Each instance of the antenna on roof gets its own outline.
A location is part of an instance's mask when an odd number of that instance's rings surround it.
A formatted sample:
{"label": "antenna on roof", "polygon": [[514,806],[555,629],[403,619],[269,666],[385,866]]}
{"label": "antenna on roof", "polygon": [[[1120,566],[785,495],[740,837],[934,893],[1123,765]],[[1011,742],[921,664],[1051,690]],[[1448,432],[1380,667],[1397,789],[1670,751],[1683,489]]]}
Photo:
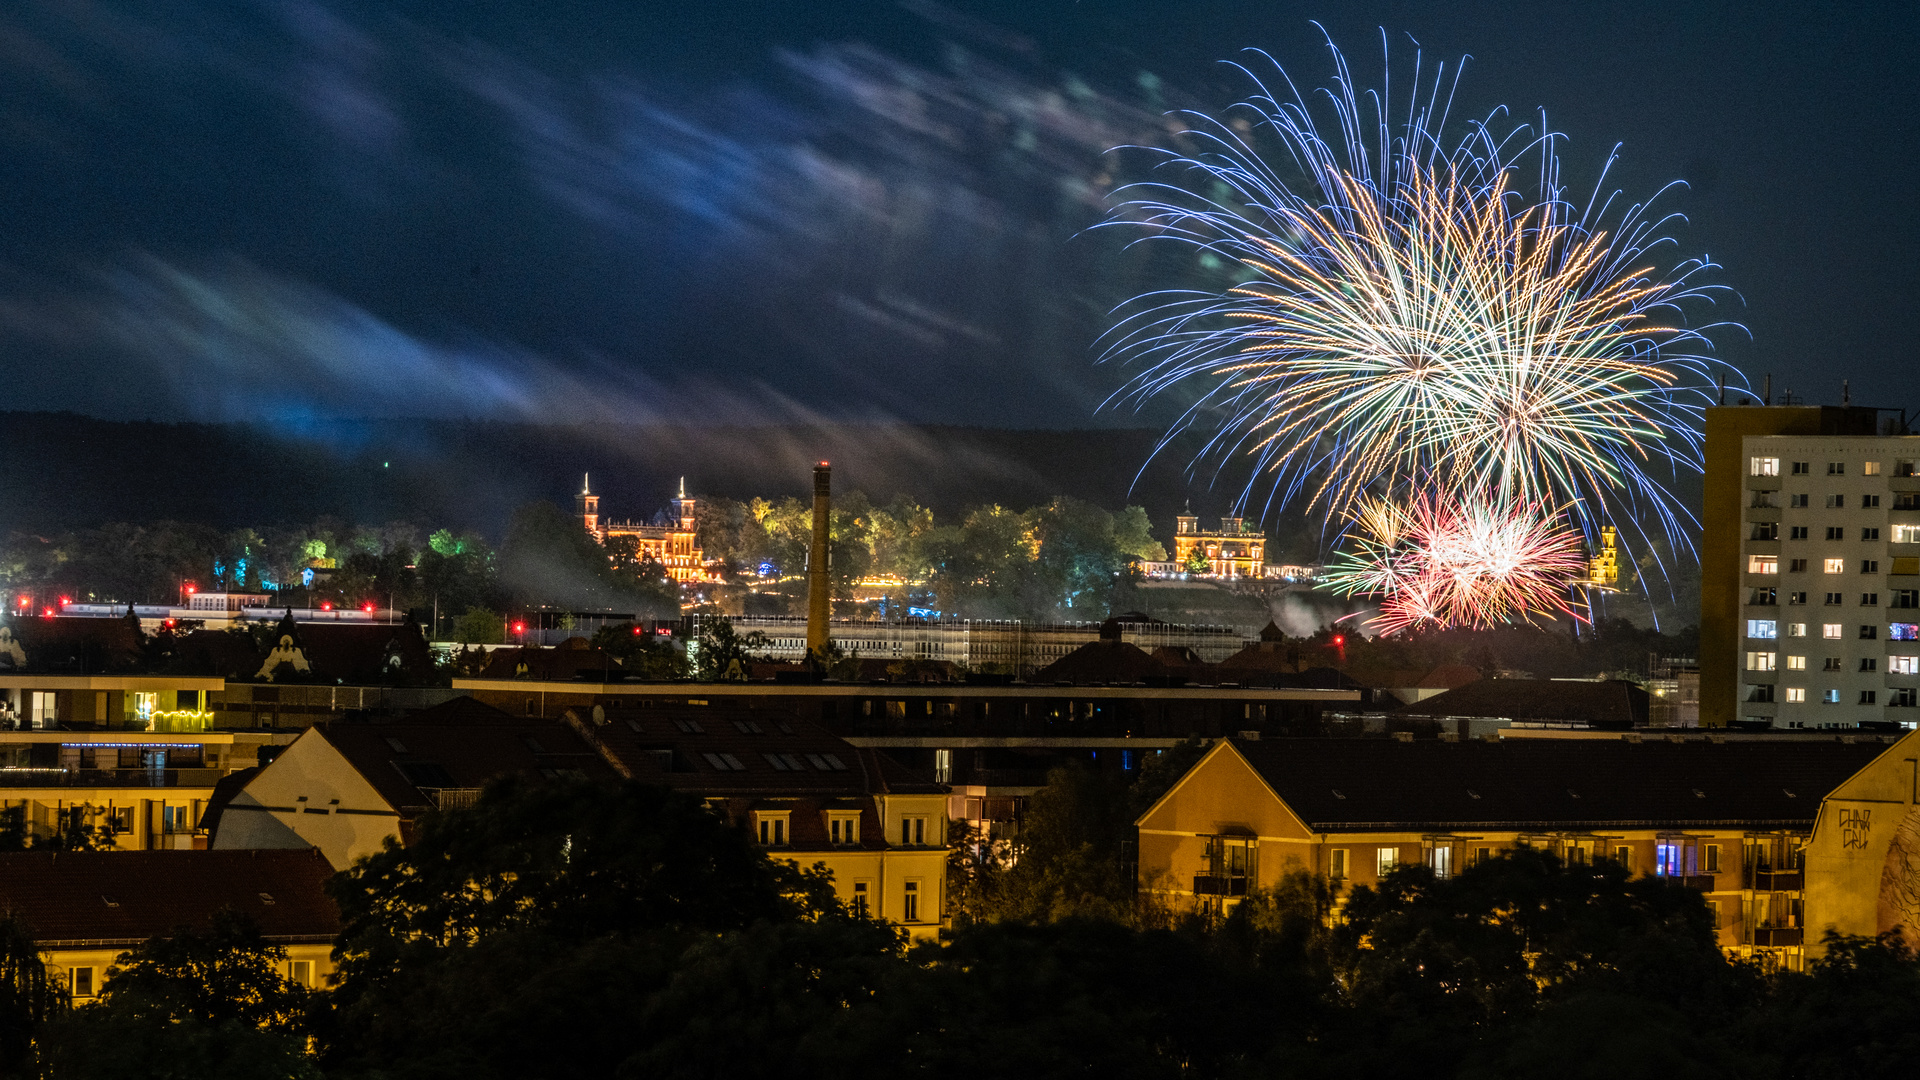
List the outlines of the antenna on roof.
{"label": "antenna on roof", "polygon": [[1849,380],[1843,378],[1842,383],[1842,406],[1846,407],[1850,406],[1850,393]]}
{"label": "antenna on roof", "polygon": [[1769,373],[1764,376],[1762,401],[1764,405],[1770,406],[1772,402],[1771,383],[1771,374]]}
{"label": "antenna on roof", "polygon": [[583,472],[583,488],[581,494],[591,494],[590,489],[590,474]]}

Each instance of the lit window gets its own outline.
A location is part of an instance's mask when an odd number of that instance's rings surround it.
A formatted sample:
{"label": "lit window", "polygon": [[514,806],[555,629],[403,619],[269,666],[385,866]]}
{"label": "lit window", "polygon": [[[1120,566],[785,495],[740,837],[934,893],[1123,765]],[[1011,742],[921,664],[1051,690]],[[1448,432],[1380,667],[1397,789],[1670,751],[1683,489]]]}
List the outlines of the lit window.
{"label": "lit window", "polygon": [[1863,463],[1862,470],[1862,474],[1869,476],[1879,475],[1881,467],[1879,462],[1871,461]]}
{"label": "lit window", "polygon": [[289,961],[289,981],[299,986],[312,987],[312,961]]}
{"label": "lit window", "polygon": [[1385,877],[1395,866],[1398,861],[1397,847],[1380,847],[1376,853],[1376,874],[1381,877]]}
{"label": "lit window", "polygon": [[904,885],[904,891],[902,915],[902,922],[913,923],[919,921],[919,913],[918,906],[919,902],[920,882],[916,880],[907,880]]}
{"label": "lit window", "polygon": [[1768,651],[1748,651],[1746,655],[1746,665],[1748,671],[1771,671],[1776,670],[1776,653]]}
{"label": "lit window", "polygon": [[1769,619],[1749,619],[1747,625],[1747,637],[1755,639],[1773,639],[1777,637],[1776,621]]}
{"label": "lit window", "polygon": [[1806,699],[1806,692],[1804,688],[1788,687],[1785,691],[1785,701],[1789,703],[1804,703]]}
{"label": "lit window", "polygon": [[1839,639],[1843,637],[1843,624],[1823,624],[1823,638],[1830,639]]}
{"label": "lit window", "polygon": [[1436,845],[1431,851],[1429,864],[1435,877],[1443,879],[1451,876],[1451,848],[1444,845]]}
{"label": "lit window", "polygon": [[1331,849],[1329,860],[1329,877],[1335,881],[1345,881],[1348,876],[1348,859],[1349,853],[1347,849]]}
{"label": "lit window", "polygon": [[1903,655],[1888,656],[1888,673],[1908,675],[1920,674],[1920,656]]}
{"label": "lit window", "polygon": [[91,967],[78,967],[70,969],[70,993],[73,998],[89,998],[95,996],[95,969]]}
{"label": "lit window", "polygon": [[1900,641],[1911,641],[1920,640],[1920,624],[1910,623],[1892,623],[1889,627],[1889,639]]}
{"label": "lit window", "polygon": [[1777,555],[1756,555],[1750,555],[1748,570],[1750,574],[1774,575],[1779,572]]}
{"label": "lit window", "polygon": [[1920,543],[1920,525],[1892,525],[1892,543]]}
{"label": "lit window", "polygon": [[1823,561],[1823,568],[1825,573],[1830,574],[1839,574],[1845,572],[1845,560],[1842,558],[1828,558]]}
{"label": "lit window", "polygon": [[1779,459],[1775,457],[1751,457],[1750,462],[1750,476],[1779,476]]}
{"label": "lit window", "polygon": [[1822,702],[1826,704],[1838,704],[1840,699],[1840,691],[1837,689],[1828,689],[1823,692],[1822,698]]}
{"label": "lit window", "polygon": [[1787,637],[1805,637],[1807,632],[1807,624],[1803,623],[1790,623],[1787,627]]}
{"label": "lit window", "polygon": [[1801,655],[1788,655],[1786,666],[1788,670],[1806,670],[1806,657]]}

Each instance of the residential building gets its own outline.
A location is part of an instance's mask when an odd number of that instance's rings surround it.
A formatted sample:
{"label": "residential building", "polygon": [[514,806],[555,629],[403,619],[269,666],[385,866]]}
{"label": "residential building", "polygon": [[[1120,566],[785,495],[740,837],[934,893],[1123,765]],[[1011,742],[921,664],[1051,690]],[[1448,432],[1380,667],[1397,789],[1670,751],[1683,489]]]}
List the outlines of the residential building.
{"label": "residential building", "polygon": [[1915,770],[1920,756],[1920,734],[1909,733],[1829,793],[1823,802],[1805,854],[1804,863],[1773,864],[1764,869],[1790,884],[1795,871],[1804,870],[1804,894],[1810,947],[1828,929],[1847,935],[1877,935],[1900,929],[1909,945],[1920,948],[1920,773]]}
{"label": "residential building", "polygon": [[613,771],[595,750],[561,722],[510,716],[466,697],[392,721],[325,721],[308,728],[224,804],[210,845],[214,850],[316,848],[338,869],[381,850],[389,839],[407,842],[420,818],[433,810],[469,806],[490,779],[513,774],[611,778]]}
{"label": "residential building", "polygon": [[[1913,726],[1920,713],[1920,437],[1875,434],[1874,410],[1761,407],[1709,411],[1709,510],[1703,547],[1702,724],[1799,729]],[[1732,434],[1716,439],[1715,416],[1734,413],[1722,427],[1740,427],[1738,459],[1724,460]],[[1777,415],[1804,420],[1788,432],[1752,430]]]}
{"label": "residential building", "polygon": [[876,750],[860,748],[792,714],[734,707],[643,707],[568,709],[565,720],[624,777],[697,795],[713,810],[747,831],[772,856],[803,866],[822,865],[831,872],[839,898],[848,905],[900,924],[916,939],[935,938],[944,914],[948,826],[948,787],[911,772]]}
{"label": "residential building", "polygon": [[259,927],[264,941],[287,950],[278,973],[301,985],[320,988],[334,972],[331,950],[341,927],[338,911],[323,888],[334,869],[312,850],[243,852],[175,851],[117,854],[86,852],[0,852],[0,908],[28,925],[51,975],[80,1005],[99,995],[120,955],[152,938],[169,936],[183,927],[207,929],[218,911],[239,912]]}
{"label": "residential building", "polygon": [[208,842],[205,815],[223,778],[258,765],[291,740],[291,734],[259,732],[44,731],[0,732],[0,810],[19,813],[28,836],[43,837],[79,828],[92,830],[119,852],[204,848]]}
{"label": "residential building", "polygon": [[[1029,623],[1007,620],[916,619],[885,621],[831,619],[830,638],[845,654],[867,659],[949,661],[973,670],[1028,675],[1108,633],[1117,631],[1120,639],[1148,651],[1162,647],[1190,649],[1202,659],[1217,663],[1241,649],[1246,642],[1239,630],[1226,626],[1188,626],[1167,623],[1139,614],[1127,614],[1102,622],[1070,623]],[[797,616],[740,616],[729,619],[737,634],[762,633],[768,638],[767,654],[777,660],[804,660],[806,653],[806,618]],[[702,616],[690,619],[689,639],[697,641],[702,629]]]}
{"label": "residential building", "polygon": [[1401,718],[1427,718],[1438,722],[1443,729],[1466,735],[1469,721],[1501,721],[1515,725],[1622,730],[1647,727],[1650,713],[1650,696],[1644,688],[1622,680],[1482,678],[1402,707],[1395,712]]}
{"label": "residential building", "polygon": [[1273,888],[1291,870],[1322,876],[1341,888],[1375,884],[1396,865],[1419,862],[1445,877],[1505,849],[1534,846],[1576,863],[1611,859],[1635,874],[1662,875],[1703,893],[1715,916],[1721,946],[1733,954],[1792,969],[1804,963],[1804,929],[1834,918],[1806,904],[1817,892],[1799,874],[1817,818],[1826,826],[1822,800],[1882,755],[1881,739],[1722,741],[1631,738],[1474,741],[1349,739],[1223,740],[1138,820],[1140,884],[1178,902],[1229,908],[1252,889]]}

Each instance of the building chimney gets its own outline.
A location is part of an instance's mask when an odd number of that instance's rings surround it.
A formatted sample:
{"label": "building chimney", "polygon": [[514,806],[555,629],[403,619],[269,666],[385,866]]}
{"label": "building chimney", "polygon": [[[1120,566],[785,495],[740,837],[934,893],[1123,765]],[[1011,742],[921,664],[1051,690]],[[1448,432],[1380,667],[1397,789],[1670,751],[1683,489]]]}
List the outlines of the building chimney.
{"label": "building chimney", "polygon": [[1762,400],[1764,405],[1771,406],[1772,402],[1771,383],[1771,374],[1764,375]]}
{"label": "building chimney", "polygon": [[1842,384],[1842,407],[1850,407],[1850,393],[1849,380],[1843,379]]}
{"label": "building chimney", "polygon": [[811,662],[824,663],[830,639],[829,522],[831,504],[830,487],[831,470],[828,462],[822,461],[814,468],[813,526],[807,568],[808,596],[807,647],[808,658]]}

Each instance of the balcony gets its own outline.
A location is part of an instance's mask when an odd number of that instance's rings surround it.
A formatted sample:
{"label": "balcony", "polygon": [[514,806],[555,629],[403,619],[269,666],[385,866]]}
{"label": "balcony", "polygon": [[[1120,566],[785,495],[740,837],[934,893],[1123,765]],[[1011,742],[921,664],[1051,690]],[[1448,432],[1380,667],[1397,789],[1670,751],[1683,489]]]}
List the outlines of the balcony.
{"label": "balcony", "polygon": [[1804,931],[1800,927],[1758,927],[1753,932],[1754,936],[1753,945],[1760,947],[1797,947],[1803,945]]}
{"label": "balcony", "polygon": [[173,769],[77,769],[43,768],[0,768],[0,788],[138,788],[213,787],[227,772],[221,769],[195,768]]}
{"label": "balcony", "polygon": [[1716,874],[1696,874],[1694,875],[1668,875],[1667,880],[1677,885],[1704,892],[1714,892],[1716,881]]}
{"label": "balcony", "polygon": [[1745,887],[1759,891],[1801,891],[1804,886],[1804,872],[1797,870],[1784,870],[1778,871],[1761,869],[1747,872]]}
{"label": "balcony", "polygon": [[1243,897],[1247,894],[1249,878],[1242,876],[1228,876],[1197,874],[1194,878],[1193,893],[1199,896]]}

